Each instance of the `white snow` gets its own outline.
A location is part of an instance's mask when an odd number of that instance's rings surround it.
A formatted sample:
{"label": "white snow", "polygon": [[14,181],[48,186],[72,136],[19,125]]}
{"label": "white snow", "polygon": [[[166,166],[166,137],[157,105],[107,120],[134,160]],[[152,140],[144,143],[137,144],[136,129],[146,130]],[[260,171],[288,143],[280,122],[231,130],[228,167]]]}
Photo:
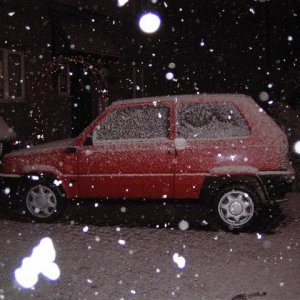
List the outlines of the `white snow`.
{"label": "white snow", "polygon": [[174,78],[174,74],[171,72],[167,72],[166,75],[166,79],[168,80],[172,80]]}
{"label": "white snow", "polygon": [[262,234],[258,233],[256,233],[257,239],[260,239],[258,240],[262,239],[263,235],[262,237]]}
{"label": "white snow", "polygon": [[211,174],[218,175],[230,173],[231,174],[256,174],[258,173],[258,169],[255,168],[250,166],[241,166],[235,165],[237,166],[228,166],[212,168],[210,171]]}
{"label": "white snow", "polygon": [[175,138],[174,142],[175,146],[176,149],[179,150],[183,150],[187,148],[187,142],[185,138]]}
{"label": "white snow", "polygon": [[[164,106],[149,106],[147,107],[132,107],[123,109],[119,109],[110,114],[104,122],[97,126],[93,134],[93,142],[96,144],[102,141],[124,140],[160,138],[167,138],[169,134],[168,130],[169,108]],[[152,103],[156,105],[155,102]]]}
{"label": "white snow", "polygon": [[173,256],[173,261],[177,266],[178,268],[183,269],[186,265],[186,261],[184,257],[179,255],[180,254],[176,253]]}
{"label": "white snow", "polygon": [[159,28],[161,24],[161,20],[159,15],[151,12],[150,12],[142,15],[139,20],[139,26],[142,31],[149,34],[156,32]]}
{"label": "white snow", "polygon": [[189,227],[189,223],[185,220],[181,220],[178,225],[179,229],[183,231],[187,230]]}
{"label": "white snow", "polygon": [[123,245],[127,244],[126,243],[126,241],[122,239],[119,239],[118,242],[118,244]]}
{"label": "white snow", "polygon": [[221,138],[242,136],[246,136],[250,134],[250,131],[248,125],[239,112],[232,104],[202,104],[197,103],[195,104],[189,104],[181,105],[178,112],[178,120],[179,124],[178,129],[178,137],[183,138],[188,138],[192,139],[199,138]]}
{"label": "white snow", "polygon": [[263,91],[261,93],[260,91],[259,97],[261,101],[268,101],[269,99],[269,94],[267,92]]}
{"label": "white snow", "polygon": [[300,154],[300,141],[298,141],[294,144],[293,148],[295,153]]}
{"label": "white snow", "polygon": [[60,276],[60,270],[58,266],[54,261],[56,256],[56,252],[54,248],[52,240],[48,237],[44,237],[40,242],[33,250],[31,256],[23,259],[21,267],[16,269],[14,273],[16,281],[22,288],[32,288],[37,284],[38,280],[38,275],[41,274],[47,278],[53,281],[57,280]]}
{"label": "white snow", "polygon": [[120,7],[121,7],[128,3],[130,1],[128,0],[118,0],[117,6],[118,5]]}
{"label": "white snow", "polygon": [[170,69],[174,69],[176,67],[175,63],[171,62],[171,64],[170,62],[168,66]]}

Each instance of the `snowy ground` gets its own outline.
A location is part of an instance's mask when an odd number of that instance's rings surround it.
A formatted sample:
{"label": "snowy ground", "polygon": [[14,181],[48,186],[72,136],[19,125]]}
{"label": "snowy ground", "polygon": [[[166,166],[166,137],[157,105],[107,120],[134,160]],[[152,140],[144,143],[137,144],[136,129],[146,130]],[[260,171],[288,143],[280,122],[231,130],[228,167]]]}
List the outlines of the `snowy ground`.
{"label": "snowy ground", "polygon": [[[300,194],[289,194],[289,202],[282,205],[282,210],[275,210],[265,229],[257,228],[252,232],[236,234],[219,231],[212,225],[208,216],[195,207],[191,208],[179,207],[169,204],[165,206],[152,203],[148,205],[116,203],[97,207],[73,207],[68,211],[69,217],[57,224],[34,224],[11,215],[0,218],[0,231],[2,243],[0,250],[0,299],[189,299],[218,299],[239,300],[243,299],[264,300],[300,299]],[[62,273],[58,281],[50,282],[42,276],[33,290],[21,290],[14,280],[13,271],[20,266],[22,258],[30,255],[32,249],[46,235],[52,239],[56,252],[56,261]],[[186,267],[180,270],[171,257],[176,253],[185,258]],[[191,224],[187,231],[179,231],[178,224],[183,218]]]}

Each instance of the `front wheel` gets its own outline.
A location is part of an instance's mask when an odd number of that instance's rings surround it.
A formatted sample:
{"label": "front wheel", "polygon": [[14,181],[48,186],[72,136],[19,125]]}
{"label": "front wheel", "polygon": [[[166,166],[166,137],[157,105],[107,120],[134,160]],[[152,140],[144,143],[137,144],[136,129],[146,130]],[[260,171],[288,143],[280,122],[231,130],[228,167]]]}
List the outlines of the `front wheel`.
{"label": "front wheel", "polygon": [[239,230],[249,226],[253,222],[257,215],[258,211],[259,199],[257,195],[252,191],[246,187],[242,186],[235,186],[233,187],[226,188],[215,198],[215,205],[214,210],[217,215],[218,219],[222,226],[228,229],[233,230],[237,229]]}
{"label": "front wheel", "polygon": [[64,207],[64,198],[61,193],[56,186],[51,185],[43,182],[37,182],[37,183],[29,185],[25,191],[25,203],[24,203],[26,213],[33,219],[40,222],[51,222],[55,220],[62,214]]}

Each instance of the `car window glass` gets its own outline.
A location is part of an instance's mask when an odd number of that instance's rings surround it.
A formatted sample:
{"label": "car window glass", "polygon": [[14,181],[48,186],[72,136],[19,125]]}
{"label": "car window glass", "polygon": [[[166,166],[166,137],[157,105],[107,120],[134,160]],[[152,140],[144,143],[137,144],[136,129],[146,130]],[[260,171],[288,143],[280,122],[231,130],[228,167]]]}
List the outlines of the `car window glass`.
{"label": "car window glass", "polygon": [[106,120],[96,128],[93,134],[93,142],[95,143],[106,140],[140,139],[165,138],[169,138],[169,107],[156,107],[148,106],[146,107],[132,107],[121,109],[119,109],[108,116]]}
{"label": "car window glass", "polygon": [[181,138],[221,138],[232,137],[245,136],[250,134],[250,130],[245,120],[235,106],[228,104],[187,104],[179,106],[178,115],[178,121],[177,136]]}

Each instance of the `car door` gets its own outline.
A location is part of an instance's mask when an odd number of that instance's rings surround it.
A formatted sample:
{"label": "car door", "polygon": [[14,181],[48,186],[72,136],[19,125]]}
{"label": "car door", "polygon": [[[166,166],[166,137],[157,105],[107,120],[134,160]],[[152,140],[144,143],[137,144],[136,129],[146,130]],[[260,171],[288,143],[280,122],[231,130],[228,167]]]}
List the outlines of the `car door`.
{"label": "car door", "polygon": [[124,106],[117,108],[105,118],[105,120],[96,126],[92,134],[93,142],[91,146],[83,146],[78,154],[78,174],[79,188],[81,197],[138,198],[158,198],[173,197],[174,191],[174,158],[175,154],[173,141],[170,138],[170,119],[172,107],[165,105],[144,105]]}
{"label": "car door", "polygon": [[226,103],[220,103],[186,102],[177,105],[177,136],[175,140],[175,145],[177,157],[177,161],[175,173],[175,198],[198,198],[203,183],[206,176],[209,176],[212,169],[216,169],[220,167],[236,165],[244,163],[242,154],[246,142],[248,142],[250,135],[250,130],[245,120],[239,112],[237,108],[230,104]]}

